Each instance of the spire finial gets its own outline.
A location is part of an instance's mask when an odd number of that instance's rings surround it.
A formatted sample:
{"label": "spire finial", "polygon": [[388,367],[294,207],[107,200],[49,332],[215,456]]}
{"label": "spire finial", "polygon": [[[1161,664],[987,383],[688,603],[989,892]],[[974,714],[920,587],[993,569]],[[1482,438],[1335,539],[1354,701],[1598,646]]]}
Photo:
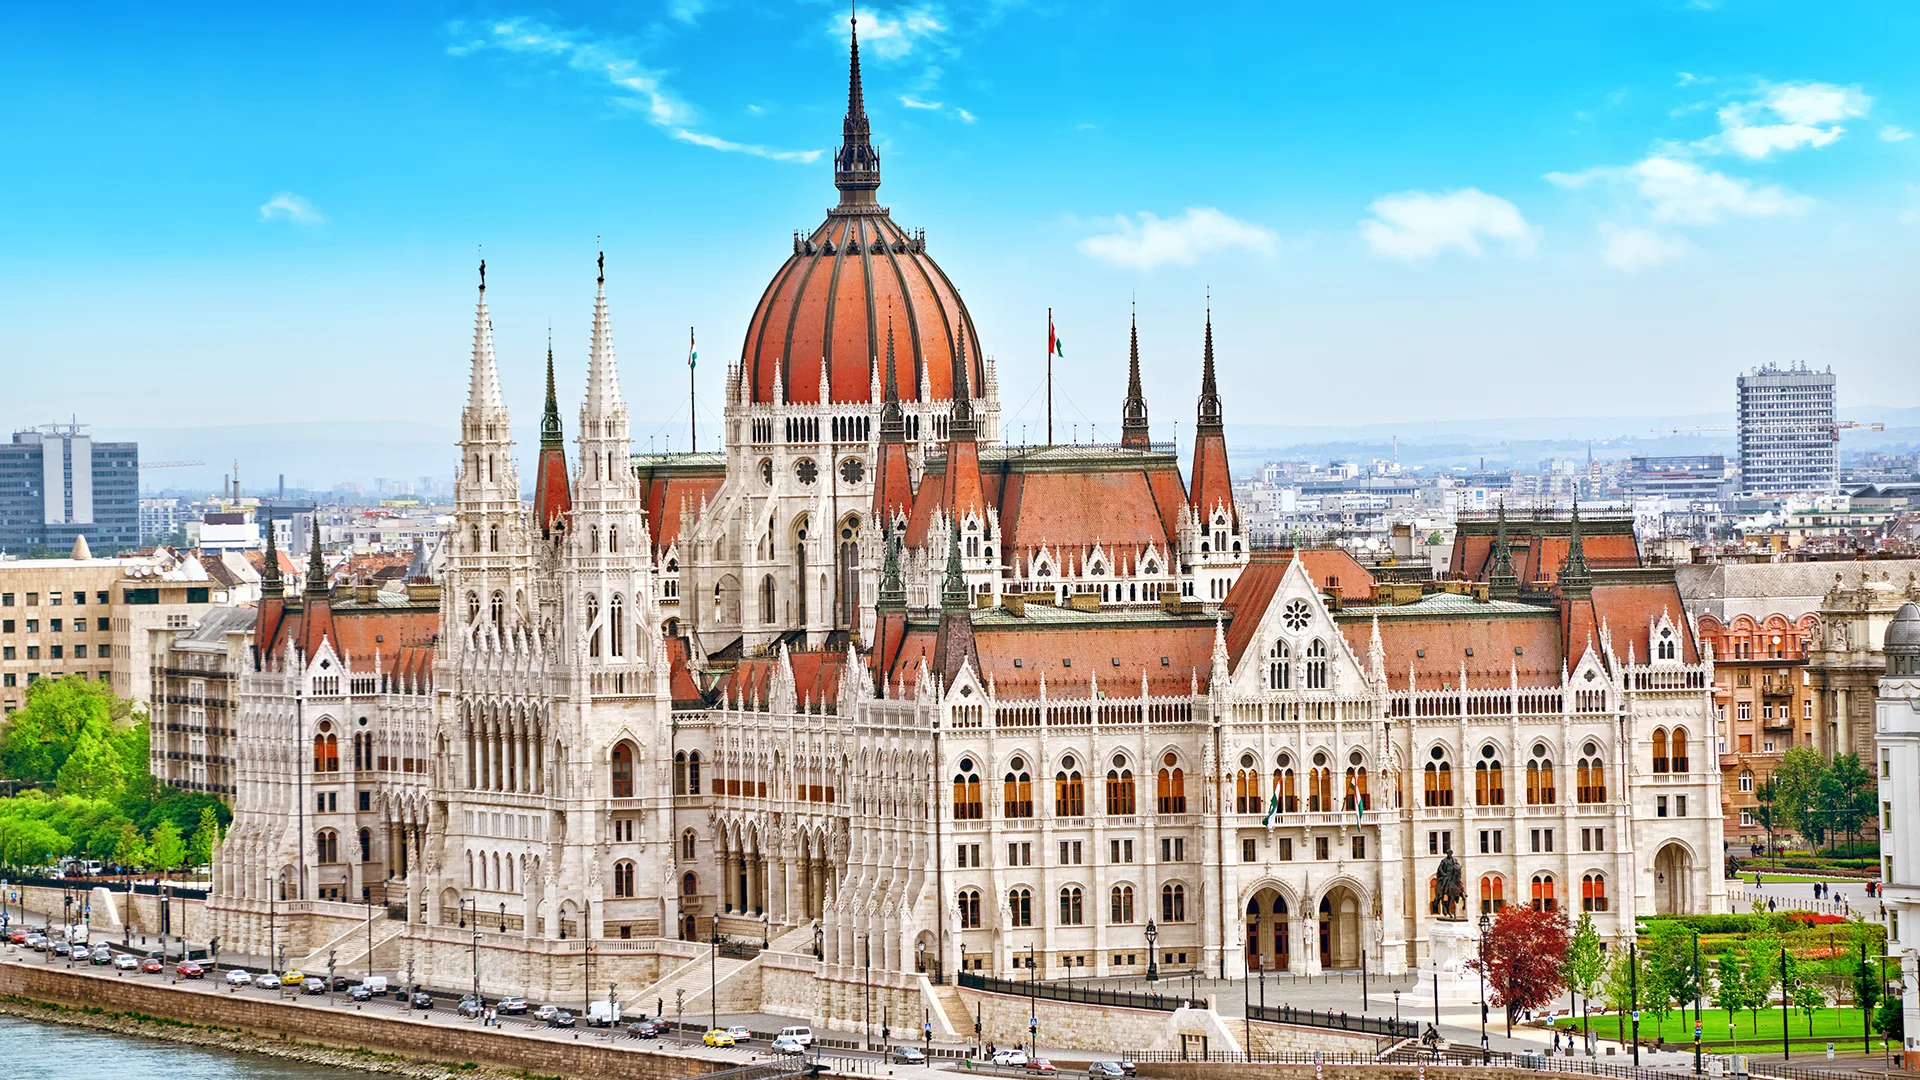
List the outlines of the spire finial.
{"label": "spire finial", "polygon": [[949,541],[943,585],[941,606],[943,611],[966,611],[969,605],[968,588],[964,574],[960,548],[961,542],[960,531],[956,520],[949,528]]}
{"label": "spire finial", "polygon": [[972,440],[976,435],[971,400],[971,389],[969,383],[969,373],[970,365],[967,353],[966,319],[962,318],[959,323],[957,345],[954,361],[953,382],[954,386],[949,435],[951,440]]}
{"label": "spire finial", "polygon": [[835,183],[841,194],[840,206],[876,205],[875,193],[880,183],[880,159],[871,144],[870,125],[865,109],[857,37],[857,11],[850,10],[850,68],[847,112],[843,122],[843,142],[836,154],[834,164]]}
{"label": "spire finial", "polygon": [[479,262],[479,288],[483,293],[486,287],[486,263],[483,257]]}
{"label": "spire finial", "polygon": [[1203,434],[1210,429],[1216,431],[1223,427],[1220,399],[1217,388],[1210,306],[1210,287],[1207,300],[1203,356],[1203,380],[1199,404],[1198,426]]}
{"label": "spire finial", "polygon": [[1591,594],[1592,578],[1585,556],[1576,495],[1572,500],[1568,552],[1559,574],[1559,585],[1562,596],[1579,596]]}
{"label": "spire finial", "polygon": [[1137,305],[1131,305],[1129,371],[1127,395],[1123,406],[1122,447],[1144,450],[1149,448],[1148,412],[1141,381],[1137,327]]}
{"label": "spire finial", "polygon": [[326,587],[326,574],[321,549],[321,539],[317,512],[313,517],[311,526],[309,567],[306,578],[306,595],[316,595],[315,589],[324,594]]}
{"label": "spire finial", "polygon": [[546,392],[541,429],[542,448],[562,445],[563,433],[560,415],[558,411],[551,330],[549,326],[546,362]]}
{"label": "spire finial", "polygon": [[1511,547],[1508,537],[1504,498],[1498,503],[1492,565],[1488,577],[1491,593],[1496,596],[1510,596],[1518,592],[1518,579],[1513,568],[1511,558]]}
{"label": "spire finial", "polygon": [[604,249],[598,252],[597,265],[598,272],[597,279],[597,283],[603,286],[605,279],[605,260]]}
{"label": "spire finial", "polygon": [[279,597],[283,595],[284,586],[278,563],[277,544],[272,513],[268,511],[265,522],[266,546],[263,567],[261,592],[263,597]]}

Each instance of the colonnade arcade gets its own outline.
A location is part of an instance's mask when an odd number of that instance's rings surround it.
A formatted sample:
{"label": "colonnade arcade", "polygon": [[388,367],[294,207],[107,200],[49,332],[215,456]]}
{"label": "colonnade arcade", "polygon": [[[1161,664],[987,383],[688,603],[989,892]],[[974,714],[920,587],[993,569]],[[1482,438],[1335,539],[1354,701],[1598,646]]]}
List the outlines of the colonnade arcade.
{"label": "colonnade arcade", "polygon": [[[1370,921],[1359,885],[1338,880],[1323,888],[1309,906],[1303,906],[1296,891],[1279,882],[1267,879],[1246,892],[1241,905],[1243,954],[1248,972],[1305,972],[1359,969],[1366,946],[1366,928]],[[1378,956],[1367,956],[1368,963],[1378,964]]]}
{"label": "colonnade arcade", "polygon": [[[827,828],[821,824],[770,826],[756,819],[720,821],[715,849],[720,879],[716,890],[723,915],[766,918],[774,925],[797,926],[822,917],[830,900],[835,876],[830,860]],[[695,870],[685,870],[681,885],[682,897],[699,894],[699,882],[685,880]],[[683,919],[680,937],[690,937],[691,919]]]}
{"label": "colonnade arcade", "polygon": [[493,702],[467,701],[461,703],[461,731],[466,743],[466,786],[473,790],[545,794],[545,742],[549,722],[538,702],[506,700]]}

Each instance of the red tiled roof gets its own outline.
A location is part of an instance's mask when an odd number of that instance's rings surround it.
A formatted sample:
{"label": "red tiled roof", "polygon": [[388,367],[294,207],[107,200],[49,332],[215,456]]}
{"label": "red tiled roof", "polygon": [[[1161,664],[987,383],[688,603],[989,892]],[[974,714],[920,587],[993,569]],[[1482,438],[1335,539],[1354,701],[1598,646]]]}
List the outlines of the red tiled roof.
{"label": "red tiled roof", "polygon": [[318,646],[322,634],[337,653],[350,660],[357,670],[371,670],[377,656],[380,670],[390,675],[404,675],[413,680],[426,680],[430,677],[433,645],[439,630],[438,607],[428,603],[391,606],[381,603],[365,605],[342,601],[319,606],[325,613],[317,623],[310,624],[314,605],[261,603],[255,633],[255,646],[264,667],[278,654],[289,638],[309,651]]}
{"label": "red tiled roof", "polygon": [[725,459],[717,455],[686,455],[684,459],[645,459],[636,468],[642,482],[646,511],[646,523],[655,552],[659,553],[677,541],[681,529],[683,511],[696,512],[717,493],[725,477]]}
{"label": "red tiled roof", "polygon": [[1337,619],[1341,632],[1364,666],[1370,651],[1373,617],[1377,613],[1389,687],[1392,691],[1407,691],[1410,671],[1419,690],[1459,689],[1463,664],[1469,689],[1509,685],[1516,670],[1522,686],[1558,685],[1562,660],[1559,612],[1546,606],[1518,612],[1510,605],[1489,605],[1486,614],[1419,615],[1388,607],[1375,612],[1350,608]]}
{"label": "red tiled roof", "polygon": [[[834,704],[838,699],[841,677],[848,656],[844,651],[788,652],[788,658],[793,670],[799,702],[803,704]],[[722,701],[764,703],[768,701],[779,661],[778,656],[744,658],[716,685],[716,692]]]}
{"label": "red tiled roof", "polygon": [[[1203,691],[1210,682],[1213,629],[1211,622],[1194,621],[1095,619],[1029,627],[996,620],[975,622],[974,637],[984,680],[990,677],[1000,698],[1037,698],[1041,676],[1047,680],[1049,699],[1061,700],[1087,696],[1091,679],[1113,695],[1137,696],[1143,669],[1153,695],[1187,695],[1195,680]],[[931,624],[910,629],[888,676],[894,688],[912,684],[923,659],[934,670],[937,631]]]}

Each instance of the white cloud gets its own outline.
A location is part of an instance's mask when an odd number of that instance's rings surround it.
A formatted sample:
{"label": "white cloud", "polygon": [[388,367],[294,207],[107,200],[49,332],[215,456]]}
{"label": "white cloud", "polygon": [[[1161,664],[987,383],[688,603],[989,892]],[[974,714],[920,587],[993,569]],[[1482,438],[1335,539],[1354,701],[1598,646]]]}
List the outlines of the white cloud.
{"label": "white cloud", "polygon": [[1603,240],[1602,259],[1608,266],[1627,271],[1636,271],[1680,257],[1692,250],[1692,245],[1684,239],[1666,236],[1647,228],[1604,222],[1598,226]]}
{"label": "white cloud", "polygon": [[668,6],[668,15],[677,21],[688,24],[694,23],[705,8],[705,0],[671,0]]}
{"label": "white cloud", "polygon": [[[863,52],[887,60],[899,60],[914,52],[916,48],[933,43],[950,29],[940,9],[930,3],[889,13],[875,8],[860,11],[858,28],[864,47]],[[837,10],[830,18],[829,31],[844,44],[850,26]]]}
{"label": "white cloud", "polygon": [[900,104],[904,107],[911,109],[938,111],[944,107],[942,102],[930,102],[919,100],[903,94],[899,99]]}
{"label": "white cloud", "polygon": [[280,191],[258,208],[259,221],[287,221],[297,225],[310,226],[324,224],[327,219],[306,197],[287,191]]}
{"label": "white cloud", "polygon": [[1412,191],[1379,197],[1368,207],[1374,216],[1359,223],[1360,232],[1375,253],[1406,261],[1420,261],[1433,258],[1452,248],[1474,257],[1484,254],[1489,241],[1521,256],[1532,254],[1537,232],[1510,201],[1470,188],[1444,193]]}
{"label": "white cloud", "polygon": [[[616,45],[555,28],[529,18],[518,17],[476,25],[452,24],[452,32],[472,35],[448,48],[450,54],[463,56],[491,50],[554,61],[584,75],[603,81],[614,90],[613,104],[639,113],[676,140],[720,151],[739,153],[785,162],[812,163],[822,155],[820,150],[779,150],[731,140],[695,129],[699,111],[670,92],[659,73],[648,69]],[[684,0],[673,9],[677,17],[682,6],[690,9],[689,19],[701,9],[700,0]]]}
{"label": "white cloud", "polygon": [[1627,167],[1600,167],[1577,173],[1548,173],[1544,178],[1557,186],[1574,191],[1600,180],[1624,186],[1643,198],[1654,221],[1684,224],[1714,224],[1726,217],[1773,217],[1800,214],[1812,206],[1815,200],[1776,185],[1757,185],[1746,179],[1729,176],[1671,156],[1653,155]]}
{"label": "white cloud", "polygon": [[1098,260],[1133,269],[1148,270],[1165,264],[1192,265],[1204,256],[1232,250],[1244,250],[1269,259],[1277,252],[1277,238],[1273,231],[1261,225],[1238,219],[1212,207],[1193,207],[1173,218],[1163,219],[1149,212],[1140,212],[1137,222],[1123,214],[1113,219],[1114,231],[1085,238],[1078,245],[1082,253]]}
{"label": "white cloud", "polygon": [[1880,129],[1878,136],[1881,141],[1890,142],[1900,142],[1914,137],[1912,132],[1894,124],[1887,124]]}
{"label": "white cloud", "polygon": [[1711,152],[1728,151],[1753,159],[1762,159],[1777,151],[1825,147],[1840,139],[1846,129],[1839,121],[1867,116],[1873,99],[1857,88],[1824,83],[1797,83],[1772,86],[1758,99],[1725,105],[1717,112],[1723,131],[1696,145]]}
{"label": "white cloud", "polygon": [[963,108],[955,108],[955,114],[963,123],[972,124],[976,122],[977,118],[975,114]]}

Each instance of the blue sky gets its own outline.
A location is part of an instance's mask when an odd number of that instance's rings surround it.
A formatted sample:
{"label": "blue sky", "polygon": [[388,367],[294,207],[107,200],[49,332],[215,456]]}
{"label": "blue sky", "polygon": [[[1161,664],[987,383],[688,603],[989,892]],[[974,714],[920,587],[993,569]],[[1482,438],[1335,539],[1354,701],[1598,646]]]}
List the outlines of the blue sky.
{"label": "blue sky", "polygon": [[[1737,371],[1767,359],[1835,367],[1843,404],[1914,404],[1920,258],[1920,6],[1628,0],[1583,4],[1164,4],[930,0],[863,9],[863,54],[888,203],[957,281],[998,361],[1009,435],[1036,424],[1047,306],[1067,343],[1060,424],[1113,423],[1122,394],[1127,302],[1136,296],[1155,425],[1191,422],[1204,296],[1211,287],[1230,420],[1281,424],[1727,409]],[[754,302],[791,245],[833,199],[828,159],[845,101],[845,7],[808,0],[669,0],[621,5],[209,5],[127,14],[121,5],[8,5],[0,24],[0,424],[79,415],[101,427],[251,422],[277,415],[454,422],[464,385],[476,252],[484,244],[505,383],[522,424],[532,427],[549,320],[569,399],[582,381],[597,236],[606,249],[616,336],[639,441],[684,431],[685,330],[700,328],[700,396],[714,403]]]}

